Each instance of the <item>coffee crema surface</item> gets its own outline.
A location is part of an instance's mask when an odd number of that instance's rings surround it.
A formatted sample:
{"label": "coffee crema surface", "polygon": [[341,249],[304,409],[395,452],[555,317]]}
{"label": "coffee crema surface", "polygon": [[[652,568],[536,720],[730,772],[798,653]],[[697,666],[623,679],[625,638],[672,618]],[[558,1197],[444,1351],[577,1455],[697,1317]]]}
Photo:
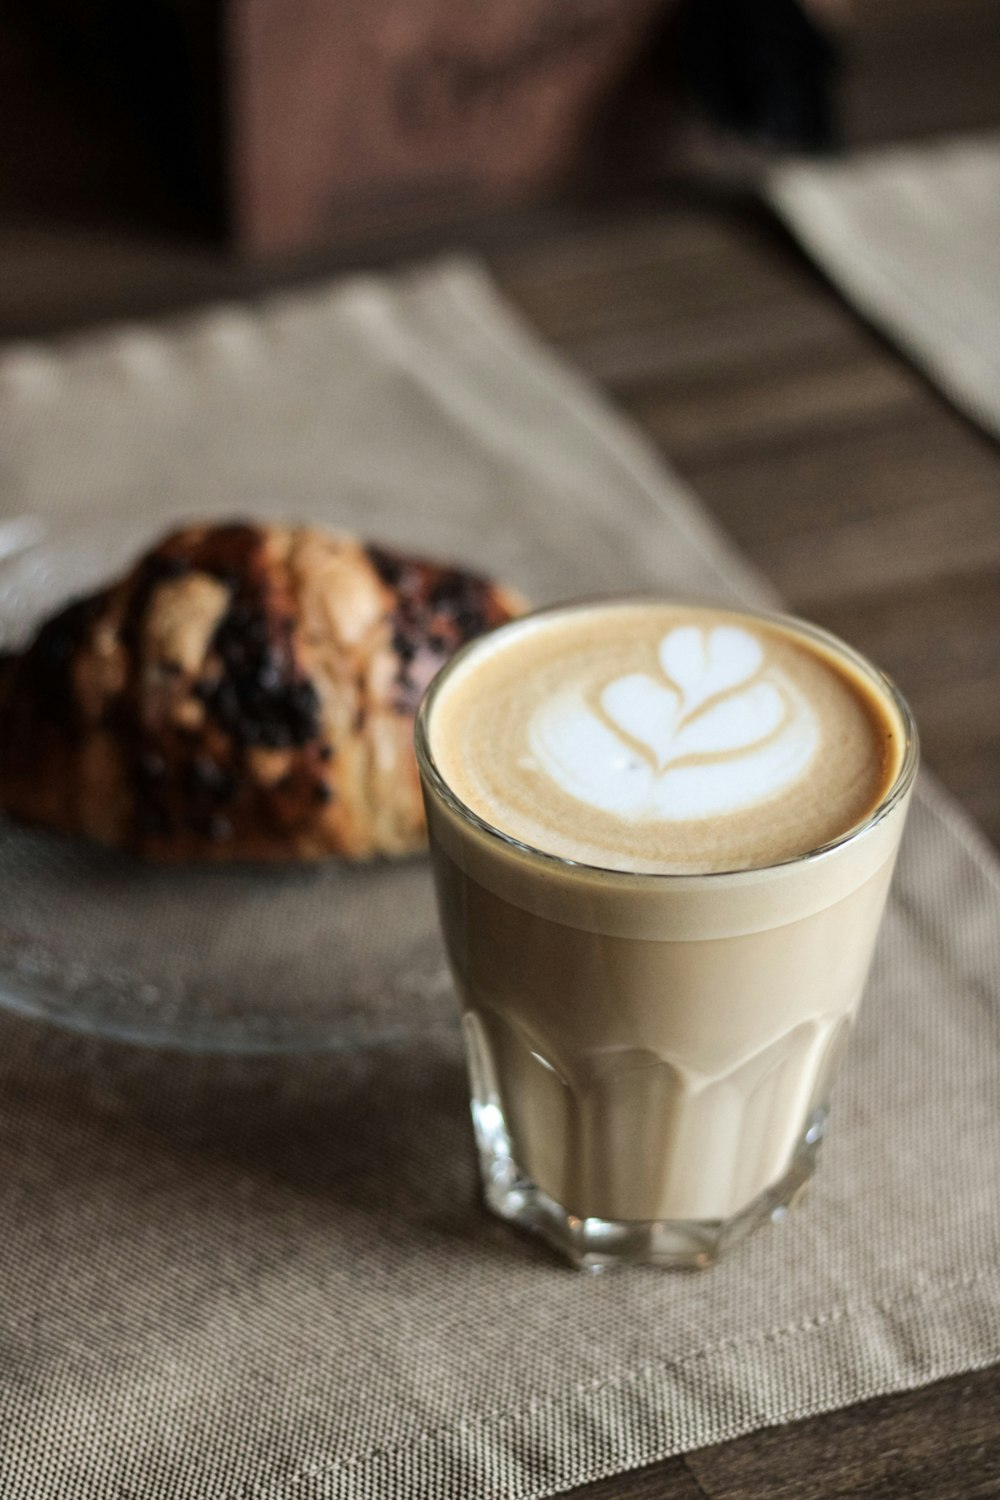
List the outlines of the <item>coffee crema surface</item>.
{"label": "coffee crema surface", "polygon": [[434,706],[430,745],[441,774],[460,799],[486,822],[529,846],[589,865],[655,873],[698,873],[760,867],[808,853],[856,827],[880,804],[898,774],[905,746],[902,728],[890,707],[849,660],[787,623],[709,608],[629,601],[537,615],[481,644],[453,672]]}

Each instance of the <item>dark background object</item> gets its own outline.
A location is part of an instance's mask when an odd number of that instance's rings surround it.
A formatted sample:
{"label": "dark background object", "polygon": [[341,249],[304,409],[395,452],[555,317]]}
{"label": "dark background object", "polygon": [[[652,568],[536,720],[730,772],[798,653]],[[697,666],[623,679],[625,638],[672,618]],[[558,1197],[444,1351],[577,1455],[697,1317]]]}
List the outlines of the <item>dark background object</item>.
{"label": "dark background object", "polygon": [[671,0],[454,0],[366,0],[336,6],[308,0],[229,0],[227,28],[232,226],[237,243],[255,249],[278,248],[356,232],[359,228],[445,219],[536,195],[580,174],[592,114],[615,88],[642,43],[652,16]]}
{"label": "dark background object", "polygon": [[577,185],[642,172],[642,142],[629,139],[628,123],[639,115],[660,138],[673,127],[680,99],[691,95],[713,121],[753,138],[807,147],[828,145],[833,137],[833,47],[794,0],[687,0],[678,23],[675,0],[358,0],[18,0],[19,22],[84,111],[112,105],[166,190],[204,236],[221,236],[244,253],[282,252],[415,225],[456,223],[459,219]]}
{"label": "dark background object", "polygon": [[831,149],[838,137],[834,104],[834,85],[839,65],[839,49],[832,38],[796,0],[686,0],[676,35],[679,69],[693,97],[713,122],[761,144],[815,150]]}
{"label": "dark background object", "polygon": [[168,192],[204,232],[217,235],[224,231],[228,210],[227,168],[224,157],[227,135],[222,38],[223,6],[219,0],[13,0],[11,27],[17,27],[18,41],[35,55],[60,92],[67,96],[83,116],[117,113],[118,129],[131,131],[151,173],[160,175]]}
{"label": "dark background object", "polygon": [[285,251],[373,230],[440,221],[537,195],[584,175],[595,116],[627,75],[656,15],[673,8],[673,0],[394,0],[31,0],[19,0],[20,23],[40,38],[71,88],[112,92],[176,196],[241,251]]}

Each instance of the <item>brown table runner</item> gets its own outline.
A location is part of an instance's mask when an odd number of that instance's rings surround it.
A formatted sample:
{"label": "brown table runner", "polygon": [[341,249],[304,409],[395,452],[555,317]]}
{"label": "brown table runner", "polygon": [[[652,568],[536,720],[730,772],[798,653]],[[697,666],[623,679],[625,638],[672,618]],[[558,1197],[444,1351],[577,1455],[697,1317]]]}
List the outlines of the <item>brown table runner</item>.
{"label": "brown table runner", "polygon": [[[0,1487],[4,1499],[307,1500],[333,1496],[536,1497],[689,1448],[991,1363],[1000,1358],[1000,1079],[998,865],[977,834],[926,778],[912,818],[870,990],[835,1099],[831,1134],[808,1206],[706,1274],[680,1275],[637,1269],[594,1279],[577,1275],[479,1209],[461,1056],[448,1002],[395,1043],[339,1054],[243,1059],[144,1051],[5,1017],[0,1026]],[[539,602],[597,589],[642,587],[756,602],[767,592],[638,437],[519,326],[475,268],[454,264],[395,281],[363,280],[254,311],[225,309],[176,329],[116,331],[59,350],[18,348],[0,359],[1,550],[30,535],[34,520],[110,503],[149,507],[151,532],[171,513],[229,508],[272,490],[277,506],[468,558],[520,582]],[[408,1022],[405,984],[392,1002]]]}

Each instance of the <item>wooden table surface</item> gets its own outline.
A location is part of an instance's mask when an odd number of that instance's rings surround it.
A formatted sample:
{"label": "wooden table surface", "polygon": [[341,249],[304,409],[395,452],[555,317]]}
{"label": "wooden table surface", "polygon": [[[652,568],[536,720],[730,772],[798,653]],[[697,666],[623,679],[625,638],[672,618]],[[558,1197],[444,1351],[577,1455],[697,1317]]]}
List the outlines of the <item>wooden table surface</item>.
{"label": "wooden table surface", "polygon": [[[791,607],[848,638],[896,676],[921,722],[926,761],[1000,845],[1000,449],[947,405],[925,381],[843,304],[774,221],[746,195],[676,188],[622,194],[617,201],[542,209],[464,230],[460,241],[485,253],[501,285],[540,332],[611,395],[654,440],[740,546],[778,586]],[[32,71],[31,51],[14,36],[0,52],[0,125],[10,148],[0,175],[0,199],[12,206],[0,226],[0,337],[58,333],[101,319],[185,308],[212,297],[242,295],[361,263],[386,262],[441,248],[433,236],[420,235],[265,267],[241,264],[173,228],[152,229],[106,208],[122,201],[130,151],[90,152],[73,128],[73,108]],[[698,1451],[573,1493],[595,1500],[810,1500],[814,1497],[921,1497],[960,1500],[1000,1496],[1000,1367]],[[849,140],[858,144],[1000,125],[1000,7],[995,0],[869,0],[858,8],[857,49],[845,92]],[[45,130],[31,123],[44,108]]]}

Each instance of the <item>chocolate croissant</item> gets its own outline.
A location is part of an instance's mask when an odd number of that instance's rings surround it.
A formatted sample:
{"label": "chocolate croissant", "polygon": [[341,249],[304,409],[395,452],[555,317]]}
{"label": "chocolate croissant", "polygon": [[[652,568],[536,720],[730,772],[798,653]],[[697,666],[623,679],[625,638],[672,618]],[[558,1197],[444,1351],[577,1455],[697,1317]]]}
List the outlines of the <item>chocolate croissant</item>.
{"label": "chocolate croissant", "polygon": [[317,529],[233,524],[191,527],[166,537],[119,582],[64,609],[43,625],[25,653],[0,660],[0,809],[23,821],[85,836],[156,860],[280,860],[403,854],[421,846],[424,824],[412,742],[413,716],[429,679],[462,643],[512,617],[523,607],[516,594],[475,574],[402,555]]}

